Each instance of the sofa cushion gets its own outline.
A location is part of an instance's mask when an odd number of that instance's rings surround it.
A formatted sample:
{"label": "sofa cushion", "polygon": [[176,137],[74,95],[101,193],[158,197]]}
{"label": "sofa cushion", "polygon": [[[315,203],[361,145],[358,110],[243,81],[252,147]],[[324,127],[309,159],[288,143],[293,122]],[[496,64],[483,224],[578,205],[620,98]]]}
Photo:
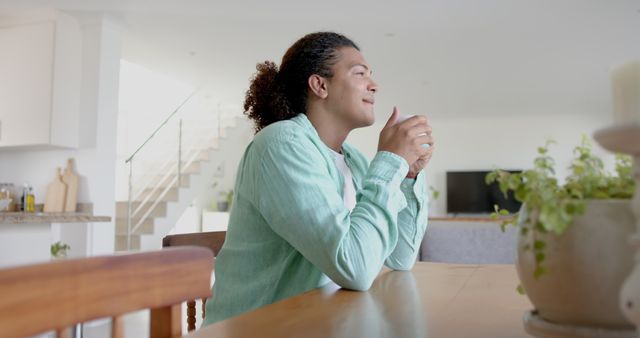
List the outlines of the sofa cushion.
{"label": "sofa cushion", "polygon": [[516,256],[516,243],[517,229],[509,226],[504,234],[501,230],[498,222],[488,221],[453,221],[430,221],[424,238],[422,242],[419,257],[421,261],[452,263],[485,264],[509,264],[514,263]]}

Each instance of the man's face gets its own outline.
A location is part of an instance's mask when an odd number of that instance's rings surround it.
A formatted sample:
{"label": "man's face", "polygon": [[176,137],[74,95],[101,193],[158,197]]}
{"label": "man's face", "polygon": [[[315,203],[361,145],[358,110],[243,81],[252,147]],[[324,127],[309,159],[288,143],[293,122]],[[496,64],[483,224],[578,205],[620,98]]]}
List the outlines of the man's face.
{"label": "man's face", "polygon": [[350,47],[343,47],[338,50],[338,54],[337,63],[332,66],[333,76],[327,80],[327,91],[328,89],[327,103],[330,111],[336,114],[338,120],[344,121],[346,127],[353,129],[371,125],[375,122],[374,109],[374,95],[377,90],[377,85],[373,80],[371,76],[372,73],[368,64],[362,55],[357,49]]}

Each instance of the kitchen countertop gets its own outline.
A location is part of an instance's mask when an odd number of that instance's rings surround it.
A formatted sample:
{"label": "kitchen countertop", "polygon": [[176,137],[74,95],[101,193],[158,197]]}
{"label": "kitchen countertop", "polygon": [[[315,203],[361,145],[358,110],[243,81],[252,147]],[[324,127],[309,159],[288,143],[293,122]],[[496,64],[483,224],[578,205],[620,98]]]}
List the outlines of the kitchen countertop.
{"label": "kitchen countertop", "polygon": [[89,213],[81,212],[37,212],[33,213],[29,212],[0,212],[0,225],[5,224],[23,224],[46,223],[83,223],[106,222],[110,222],[112,217],[106,216],[95,216]]}

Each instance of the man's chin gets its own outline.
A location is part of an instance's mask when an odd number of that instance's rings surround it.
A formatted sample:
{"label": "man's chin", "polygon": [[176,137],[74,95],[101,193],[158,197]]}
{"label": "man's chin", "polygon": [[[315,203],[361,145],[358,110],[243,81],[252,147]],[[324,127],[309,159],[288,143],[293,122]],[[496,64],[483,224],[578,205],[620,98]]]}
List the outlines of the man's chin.
{"label": "man's chin", "polygon": [[367,126],[370,126],[374,124],[375,122],[375,114],[373,110],[372,111],[368,113],[367,118]]}
{"label": "man's chin", "polygon": [[373,117],[368,117],[362,120],[356,128],[360,128],[372,126],[375,122],[375,118],[372,116]]}

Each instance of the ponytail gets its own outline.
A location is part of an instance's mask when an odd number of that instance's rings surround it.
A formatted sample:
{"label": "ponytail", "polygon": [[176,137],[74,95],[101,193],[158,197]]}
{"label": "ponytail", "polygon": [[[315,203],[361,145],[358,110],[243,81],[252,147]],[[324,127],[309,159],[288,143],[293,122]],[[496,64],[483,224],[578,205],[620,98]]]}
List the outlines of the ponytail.
{"label": "ponytail", "polygon": [[284,89],[278,78],[278,69],[274,62],[266,61],[256,65],[257,72],[254,76],[251,81],[250,87],[245,96],[244,107],[245,114],[251,119],[254,120],[256,133],[271,123],[295,117],[296,113],[290,109],[289,105],[285,96]]}
{"label": "ponytail", "polygon": [[342,47],[352,47],[359,50],[353,41],[340,34],[329,32],[320,32],[307,35],[295,42],[287,51],[283,57],[280,70],[272,60],[257,64],[256,68],[257,72],[251,80],[251,84],[245,96],[244,107],[244,112],[250,119],[254,120],[256,132],[275,122],[292,118],[300,113],[306,113],[306,106],[308,91],[308,80],[311,75],[316,74],[328,78],[332,77],[331,65],[335,64],[338,54],[338,49]]}

